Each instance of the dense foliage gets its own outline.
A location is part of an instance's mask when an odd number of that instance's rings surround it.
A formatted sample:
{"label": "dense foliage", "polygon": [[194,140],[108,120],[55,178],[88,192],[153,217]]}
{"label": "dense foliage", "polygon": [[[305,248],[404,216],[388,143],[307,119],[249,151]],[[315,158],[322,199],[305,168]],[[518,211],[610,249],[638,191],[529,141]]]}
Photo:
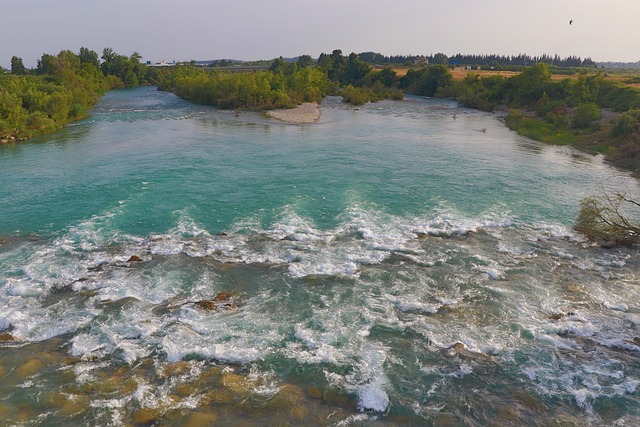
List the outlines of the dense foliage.
{"label": "dense foliage", "polygon": [[[602,152],[616,165],[636,172],[640,171],[640,112],[640,90],[620,82],[610,80],[602,73],[583,74],[558,81],[553,81],[548,65],[540,63],[530,67],[514,77],[506,78],[498,76],[484,77],[471,73],[463,80],[452,85],[449,89],[462,105],[491,112],[498,104],[512,109],[506,120],[507,125],[522,134],[541,141],[560,144],[572,144],[588,151]],[[608,118],[616,117],[612,120],[604,119],[606,110]]]}
{"label": "dense foliage", "polygon": [[318,69],[309,67],[299,67],[294,63],[288,63],[280,58],[273,63],[271,70],[248,73],[233,73],[216,70],[209,72],[190,66],[182,66],[174,67],[159,85],[159,89],[173,92],[182,98],[198,103],[232,109],[250,109],[254,110],[280,108],[290,108],[303,102],[320,102],[327,92],[329,81],[325,73]]}
{"label": "dense foliage", "polygon": [[451,74],[446,65],[433,65],[431,66],[414,69],[410,69],[405,76],[401,79],[400,84],[402,89],[409,93],[422,96],[435,96],[438,91],[451,85],[453,81]]}
{"label": "dense foliage", "polygon": [[397,55],[387,56],[374,52],[362,52],[357,55],[361,60],[369,64],[376,65],[411,65],[420,60],[427,60],[429,64],[448,64],[458,66],[470,65],[473,66],[494,67],[496,69],[515,69],[522,67],[530,66],[537,63],[543,63],[558,67],[596,67],[596,63],[590,58],[583,59],[576,56],[570,56],[563,59],[557,55],[552,56],[548,55],[534,56],[523,54],[513,56],[505,55],[471,55],[457,54],[452,56],[448,56],[442,53],[438,53],[426,56],[417,57],[414,55]]}
{"label": "dense foliage", "polygon": [[309,55],[301,55],[296,62],[287,62],[281,57],[274,60],[267,71],[235,73],[228,71],[216,70],[208,71],[189,65],[174,67],[159,84],[159,89],[173,92],[183,98],[197,103],[216,106],[229,109],[245,109],[256,110],[282,108],[291,108],[303,102],[319,102],[328,94],[342,95],[344,101],[356,105],[387,98],[402,99],[402,91],[398,89],[398,79],[393,69],[374,70],[354,53],[343,57],[341,50],[335,50],[330,54],[321,54],[317,66]]}
{"label": "dense foliage", "polygon": [[85,116],[105,91],[114,88],[132,86],[153,81],[153,72],[147,69],[146,65],[140,63],[140,56],[137,54],[127,57],[115,54],[111,49],[105,49],[103,57],[104,62],[100,64],[97,53],[81,47],[79,55],[65,49],[57,55],[43,54],[35,70],[27,71],[20,58],[12,57],[12,74],[0,74],[0,140],[23,139],[58,129],[65,124]]}

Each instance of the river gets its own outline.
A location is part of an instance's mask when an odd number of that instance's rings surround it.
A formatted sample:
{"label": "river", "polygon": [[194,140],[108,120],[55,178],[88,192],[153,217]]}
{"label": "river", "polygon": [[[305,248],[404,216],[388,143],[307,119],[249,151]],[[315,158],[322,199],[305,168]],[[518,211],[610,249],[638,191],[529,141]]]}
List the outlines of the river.
{"label": "river", "polygon": [[194,105],[151,87],[108,92],[87,119],[25,143],[0,146],[0,416],[10,425],[48,426],[77,425],[308,425],[331,426],[640,425],[640,259],[637,248],[602,249],[592,246],[571,229],[581,199],[604,190],[640,194],[639,182],[597,158],[563,147],[544,145],[509,131],[499,116],[459,107],[453,100],[410,98],[351,107],[330,96],[322,102],[319,123],[295,126],[249,112],[237,113]]}

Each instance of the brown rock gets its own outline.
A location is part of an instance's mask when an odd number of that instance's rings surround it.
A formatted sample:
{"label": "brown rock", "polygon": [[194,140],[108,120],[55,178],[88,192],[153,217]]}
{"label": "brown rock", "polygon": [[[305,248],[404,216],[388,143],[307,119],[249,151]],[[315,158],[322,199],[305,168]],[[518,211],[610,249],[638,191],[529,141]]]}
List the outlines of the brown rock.
{"label": "brown rock", "polygon": [[510,406],[506,406],[504,407],[500,407],[497,411],[497,415],[499,419],[512,422],[516,422],[521,421],[521,417],[516,407]]}
{"label": "brown rock", "polygon": [[0,333],[0,342],[8,342],[15,341],[16,339],[13,335],[7,332],[3,333]]}
{"label": "brown rock", "polygon": [[222,376],[222,385],[226,388],[234,392],[239,394],[243,394],[247,392],[250,386],[244,377],[231,372],[225,372]]}
{"label": "brown rock", "polygon": [[191,371],[192,367],[193,367],[192,362],[188,361],[177,361],[179,362],[170,363],[165,366],[161,369],[161,377],[170,377],[174,375],[182,375],[187,373]]}
{"label": "brown rock", "polygon": [[178,384],[174,389],[175,394],[178,396],[182,397],[186,397],[192,395],[196,393],[196,389],[194,386],[187,384]]}
{"label": "brown rock", "polygon": [[200,309],[212,311],[216,310],[217,306],[213,301],[207,300],[201,300],[196,302],[195,301],[195,306]]}
{"label": "brown rock", "polygon": [[640,337],[634,337],[634,338],[629,340],[625,340],[625,342],[638,346],[640,346]]}
{"label": "brown rock", "polygon": [[127,262],[140,262],[141,260],[141,258],[140,257],[136,255],[132,255],[128,260]]}
{"label": "brown rock", "polygon": [[235,310],[237,306],[231,294],[226,292],[221,292],[215,296],[213,300],[200,300],[195,302],[194,305],[198,308],[205,310],[214,311],[220,309],[231,310]]}
{"label": "brown rock", "polygon": [[206,412],[196,412],[186,421],[185,427],[207,427],[212,425],[218,417],[218,415],[214,413]]}
{"label": "brown rock", "polygon": [[449,349],[455,352],[461,352],[465,350],[466,350],[466,346],[461,342],[456,342],[456,343],[449,347]]}
{"label": "brown rock", "polygon": [[54,392],[48,396],[47,403],[51,406],[58,409],[63,416],[70,416],[79,413],[88,409],[89,408],[90,400],[86,395],[71,395],[64,393]]}
{"label": "brown rock", "polygon": [[453,427],[459,425],[456,419],[452,414],[448,413],[439,413],[437,419],[437,424],[435,425],[446,427]]}
{"label": "brown rock", "polygon": [[306,391],[309,396],[314,399],[322,399],[324,393],[322,389],[318,387],[313,386],[309,386]]}
{"label": "brown rock", "polygon": [[290,413],[292,418],[297,421],[303,421],[306,416],[307,416],[308,410],[305,406],[300,405],[296,405],[291,409],[291,413]]}
{"label": "brown rock", "polygon": [[528,409],[534,412],[539,413],[545,413],[547,410],[544,404],[537,399],[533,396],[522,390],[517,391],[513,391],[512,395],[518,402]]}
{"label": "brown rock", "polygon": [[226,292],[221,292],[214,297],[214,301],[218,302],[227,301],[231,299],[232,297],[232,295]]}
{"label": "brown rock", "polygon": [[133,413],[133,420],[136,424],[141,425],[151,425],[161,417],[161,414],[156,410],[149,408],[143,408]]}
{"label": "brown rock", "polygon": [[234,403],[235,399],[231,395],[221,391],[212,391],[205,394],[203,401],[206,401],[210,403],[217,404],[230,404]]}
{"label": "brown rock", "polygon": [[38,359],[30,359],[17,369],[17,375],[22,379],[32,376],[39,372],[45,365]]}

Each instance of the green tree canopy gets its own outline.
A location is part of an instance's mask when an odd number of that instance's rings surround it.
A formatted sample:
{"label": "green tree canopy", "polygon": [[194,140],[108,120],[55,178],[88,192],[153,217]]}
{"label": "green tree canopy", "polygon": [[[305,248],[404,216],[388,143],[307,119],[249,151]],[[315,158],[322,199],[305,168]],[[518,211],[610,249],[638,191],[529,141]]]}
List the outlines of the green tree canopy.
{"label": "green tree canopy", "polygon": [[449,61],[449,60],[448,56],[442,53],[437,53],[431,58],[431,63],[435,65],[447,65]]}
{"label": "green tree canopy", "polygon": [[16,56],[11,57],[11,73],[17,75],[22,75],[26,74],[26,69],[23,63],[23,59]]}
{"label": "green tree canopy", "polygon": [[310,55],[300,55],[296,63],[299,68],[309,67],[314,65],[314,61]]}
{"label": "green tree canopy", "polygon": [[437,91],[452,84],[453,79],[447,66],[443,65],[432,65],[418,69],[412,69],[400,80],[400,87],[410,93],[423,96],[435,96]]}

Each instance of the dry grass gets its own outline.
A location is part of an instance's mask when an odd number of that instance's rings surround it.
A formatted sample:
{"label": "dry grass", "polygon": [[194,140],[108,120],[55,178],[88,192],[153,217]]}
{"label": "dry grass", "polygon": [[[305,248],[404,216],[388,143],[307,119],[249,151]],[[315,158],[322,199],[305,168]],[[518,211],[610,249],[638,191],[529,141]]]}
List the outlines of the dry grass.
{"label": "dry grass", "polygon": [[[479,70],[453,69],[451,73],[455,81],[459,81],[462,80],[469,74],[484,76],[499,75],[505,77],[511,77],[518,74],[518,72],[508,71],[501,71]],[[404,67],[393,68],[393,70],[399,78],[400,77],[405,76],[410,68]]]}
{"label": "dry grass", "polygon": [[[455,69],[450,71],[455,82],[456,81],[460,81],[470,74],[482,76],[493,76],[495,75],[505,77],[511,77],[520,73],[512,71],[476,70]],[[574,80],[578,80],[579,74],[568,75],[564,74],[553,74],[551,77],[553,81],[561,81],[568,78]],[[628,80],[629,76],[627,75],[617,75],[619,76],[608,75],[607,79],[624,83]],[[405,76],[410,68],[406,67],[397,67],[393,69],[397,76],[400,77]],[[640,89],[640,83],[627,83],[627,85]]]}

